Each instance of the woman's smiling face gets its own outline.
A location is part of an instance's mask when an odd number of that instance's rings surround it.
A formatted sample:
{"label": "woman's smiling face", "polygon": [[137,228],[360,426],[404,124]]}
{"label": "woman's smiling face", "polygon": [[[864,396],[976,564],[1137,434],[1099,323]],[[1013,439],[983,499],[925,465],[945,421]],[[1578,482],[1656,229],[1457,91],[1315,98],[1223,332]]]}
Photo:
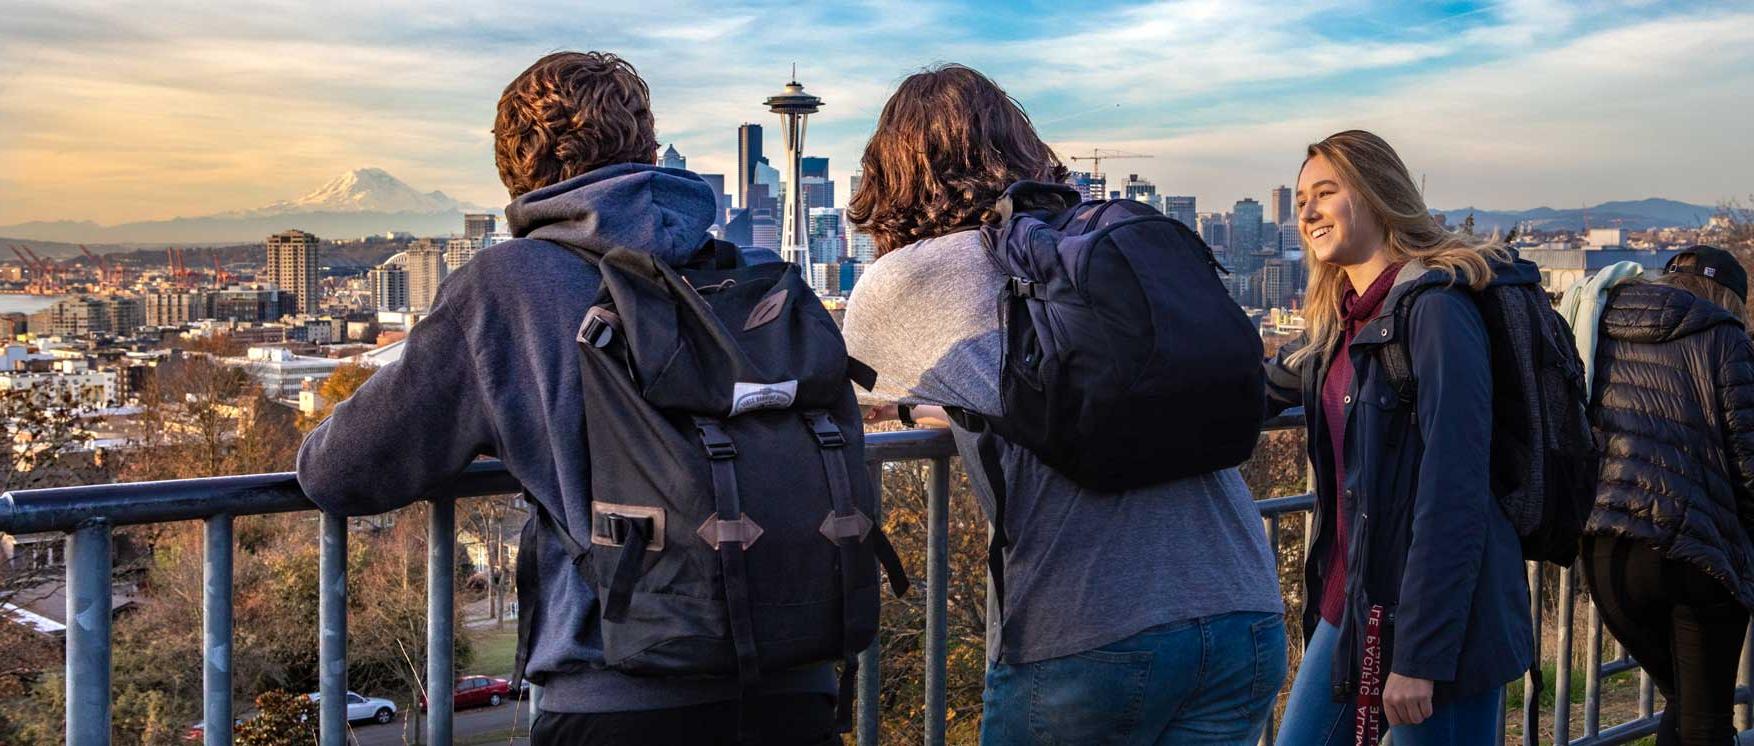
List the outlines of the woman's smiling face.
{"label": "woman's smiling face", "polygon": [[1300,172],[1295,199],[1300,233],[1317,261],[1338,266],[1356,265],[1370,260],[1379,249],[1385,234],[1383,226],[1340,177],[1328,159],[1319,154],[1308,159]]}

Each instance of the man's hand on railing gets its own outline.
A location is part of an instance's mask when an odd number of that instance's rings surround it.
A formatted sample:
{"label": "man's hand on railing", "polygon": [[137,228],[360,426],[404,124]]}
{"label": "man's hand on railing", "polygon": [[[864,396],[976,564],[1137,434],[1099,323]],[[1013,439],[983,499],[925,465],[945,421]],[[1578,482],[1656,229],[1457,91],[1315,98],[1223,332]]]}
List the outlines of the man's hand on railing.
{"label": "man's hand on railing", "polygon": [[[942,407],[934,405],[914,405],[909,408],[913,426],[933,428],[950,428],[950,419]],[[871,405],[864,407],[864,423],[873,424],[900,419],[899,406],[893,403],[887,404]]]}

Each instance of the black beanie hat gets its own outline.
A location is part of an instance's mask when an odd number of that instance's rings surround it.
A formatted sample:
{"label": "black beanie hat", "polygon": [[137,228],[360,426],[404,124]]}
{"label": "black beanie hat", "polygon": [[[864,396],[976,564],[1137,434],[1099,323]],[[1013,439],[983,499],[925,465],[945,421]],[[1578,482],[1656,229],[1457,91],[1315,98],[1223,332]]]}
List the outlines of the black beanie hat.
{"label": "black beanie hat", "polygon": [[[1664,272],[1681,272],[1699,275],[1709,278],[1732,291],[1738,297],[1746,301],[1748,280],[1746,272],[1736,258],[1728,252],[1714,247],[1703,245],[1695,245],[1684,250],[1668,261]],[[1695,263],[1688,267],[1676,267],[1677,263],[1682,257],[1690,255],[1696,257]]]}

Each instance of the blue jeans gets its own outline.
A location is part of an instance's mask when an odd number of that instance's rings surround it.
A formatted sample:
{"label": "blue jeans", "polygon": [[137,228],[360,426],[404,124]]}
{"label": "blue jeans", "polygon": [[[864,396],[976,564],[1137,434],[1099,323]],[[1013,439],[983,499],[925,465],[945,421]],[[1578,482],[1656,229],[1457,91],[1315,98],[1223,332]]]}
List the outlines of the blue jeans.
{"label": "blue jeans", "polygon": [[[1355,743],[1354,722],[1355,712],[1350,704],[1332,701],[1331,665],[1339,637],[1339,630],[1325,621],[1320,621],[1307,647],[1295,679],[1275,746],[1350,746]],[[1501,704],[1502,687],[1434,706],[1432,715],[1420,724],[1399,726],[1389,729],[1394,746],[1469,746],[1493,744],[1496,739],[1497,714]]]}
{"label": "blue jeans", "polygon": [[1098,649],[1025,664],[994,664],[987,675],[980,742],[985,746],[1020,744],[1196,744],[1253,744],[1261,736],[1286,673],[1286,640],[1282,616],[1276,614],[1237,612],[1161,625]]}

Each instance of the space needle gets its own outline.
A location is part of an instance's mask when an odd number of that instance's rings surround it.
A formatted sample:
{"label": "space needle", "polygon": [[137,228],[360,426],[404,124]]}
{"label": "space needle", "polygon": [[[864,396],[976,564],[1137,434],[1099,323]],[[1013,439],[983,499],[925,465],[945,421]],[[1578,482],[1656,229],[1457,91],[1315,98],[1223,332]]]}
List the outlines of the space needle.
{"label": "space needle", "polygon": [[781,253],[783,260],[799,265],[805,282],[814,285],[811,257],[808,244],[807,223],[803,209],[805,202],[801,181],[801,160],[808,115],[817,112],[823,103],[820,98],[805,93],[802,85],[796,81],[795,64],[792,79],[779,94],[767,98],[764,102],[771,112],[781,115],[784,127],[785,166],[788,192],[783,209]]}

